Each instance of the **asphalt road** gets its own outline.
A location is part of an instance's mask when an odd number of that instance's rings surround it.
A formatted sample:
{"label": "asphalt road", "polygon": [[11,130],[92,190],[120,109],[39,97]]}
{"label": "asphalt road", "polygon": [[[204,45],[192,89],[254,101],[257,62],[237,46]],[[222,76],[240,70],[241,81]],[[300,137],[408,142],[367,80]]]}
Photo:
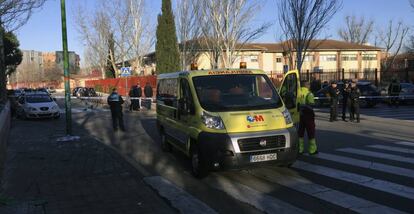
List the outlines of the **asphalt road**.
{"label": "asphalt road", "polygon": [[[325,109],[317,110],[317,138],[320,154],[313,157],[303,155],[291,168],[265,167],[239,171],[220,171],[211,173],[209,177],[199,180],[191,177],[189,160],[177,151],[170,153],[161,153],[158,133],[156,132],[154,112],[148,111],[125,113],[125,120],[128,133],[112,132],[109,112],[103,108],[73,113],[74,121],[84,127],[91,135],[114,148],[145,175],[144,181],[175,207],[183,212],[214,213],[307,213],[413,213],[414,193],[414,139],[413,129],[414,125],[414,106],[408,106],[392,109],[385,106],[379,106],[373,109],[364,109],[360,124],[341,121],[330,123]],[[82,103],[74,101],[74,109],[83,108]],[[179,209],[189,203],[193,205],[190,210]]]}

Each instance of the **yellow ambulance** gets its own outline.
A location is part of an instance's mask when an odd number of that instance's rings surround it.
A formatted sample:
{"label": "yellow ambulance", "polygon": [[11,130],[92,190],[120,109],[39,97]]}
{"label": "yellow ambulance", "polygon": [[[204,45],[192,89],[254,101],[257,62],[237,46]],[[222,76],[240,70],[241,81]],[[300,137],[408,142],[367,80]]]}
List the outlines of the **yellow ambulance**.
{"label": "yellow ambulance", "polygon": [[170,151],[172,147],[185,153],[191,160],[192,171],[195,177],[205,177],[210,170],[252,167],[264,164],[269,164],[283,166],[289,166],[295,161],[298,151],[298,138],[294,123],[298,121],[298,114],[297,110],[300,85],[297,71],[290,71],[286,73],[279,92],[275,88],[268,76],[261,70],[244,69],[227,69],[223,70],[199,70],[178,72],[159,75],[157,83],[157,126],[161,139],[161,146],[164,151]]}

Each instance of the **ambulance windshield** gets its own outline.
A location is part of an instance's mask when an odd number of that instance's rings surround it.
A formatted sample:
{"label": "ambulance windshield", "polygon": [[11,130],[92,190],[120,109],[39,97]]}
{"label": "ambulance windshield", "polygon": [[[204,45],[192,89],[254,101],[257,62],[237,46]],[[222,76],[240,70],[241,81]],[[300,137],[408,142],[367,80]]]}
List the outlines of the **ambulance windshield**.
{"label": "ambulance windshield", "polygon": [[215,75],[194,77],[193,81],[201,106],[208,111],[214,112],[225,111],[259,110],[266,109],[278,108],[282,106],[282,103],[280,98],[269,78],[265,75],[256,75],[252,74],[246,75]]}

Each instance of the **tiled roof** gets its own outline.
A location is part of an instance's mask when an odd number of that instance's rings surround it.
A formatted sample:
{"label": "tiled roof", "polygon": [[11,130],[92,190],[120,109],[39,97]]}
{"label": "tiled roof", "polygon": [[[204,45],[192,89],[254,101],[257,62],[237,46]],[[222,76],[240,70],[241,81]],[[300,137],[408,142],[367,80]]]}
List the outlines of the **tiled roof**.
{"label": "tiled roof", "polygon": [[[373,46],[365,45],[360,45],[358,44],[341,41],[335,40],[311,40],[310,45],[308,50],[376,50],[380,51],[382,49],[381,48]],[[261,50],[267,52],[284,52],[283,43],[248,43],[243,46],[242,50]]]}

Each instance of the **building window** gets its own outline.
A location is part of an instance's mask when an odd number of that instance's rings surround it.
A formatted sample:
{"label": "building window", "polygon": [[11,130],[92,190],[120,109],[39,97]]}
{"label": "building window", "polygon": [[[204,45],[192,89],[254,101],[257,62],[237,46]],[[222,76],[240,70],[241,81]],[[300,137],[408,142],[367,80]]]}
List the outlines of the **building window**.
{"label": "building window", "polygon": [[258,56],[250,56],[250,61],[253,62],[258,62]]}
{"label": "building window", "polygon": [[336,61],[336,55],[320,55],[320,58],[319,56],[320,61]]}
{"label": "building window", "polygon": [[303,60],[305,62],[312,62],[313,60],[313,56],[311,55],[306,55]]}
{"label": "building window", "polygon": [[367,61],[377,60],[377,55],[375,54],[363,54],[362,56],[362,60]]}
{"label": "building window", "polygon": [[344,61],[357,61],[357,56],[352,54],[345,54],[347,55],[342,55],[341,57],[343,62]]}
{"label": "building window", "polygon": [[279,63],[281,63],[282,62],[282,58],[278,57],[277,59],[276,57],[276,62]]}

